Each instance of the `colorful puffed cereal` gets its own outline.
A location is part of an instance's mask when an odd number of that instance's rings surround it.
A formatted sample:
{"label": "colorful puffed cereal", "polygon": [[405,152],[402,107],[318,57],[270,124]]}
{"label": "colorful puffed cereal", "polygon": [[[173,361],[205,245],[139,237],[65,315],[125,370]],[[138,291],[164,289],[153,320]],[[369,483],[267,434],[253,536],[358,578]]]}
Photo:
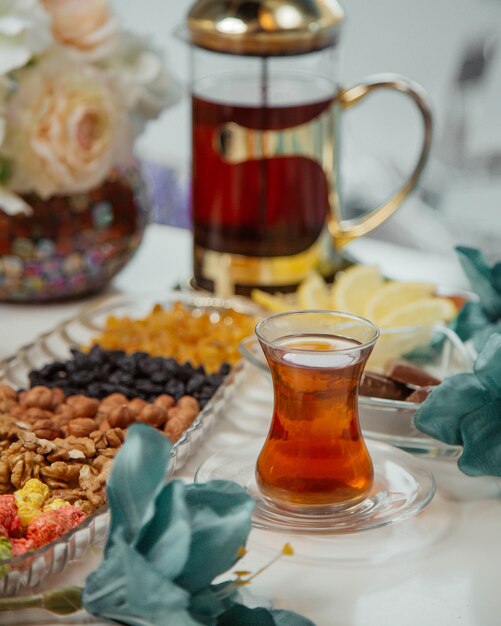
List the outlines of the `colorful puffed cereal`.
{"label": "colorful puffed cereal", "polygon": [[20,490],[16,491],[14,495],[18,508],[18,512],[23,526],[27,526],[33,520],[40,515],[43,506],[50,494],[49,487],[37,479],[29,479]]}
{"label": "colorful puffed cereal", "polygon": [[58,538],[79,524],[87,516],[80,508],[60,498],[56,498],[45,506],[45,502],[51,497],[50,489],[38,479],[29,479],[22,488],[12,494],[6,494],[0,495],[0,578],[8,573],[8,568],[7,564],[2,565],[2,561],[19,556],[49,543]]}
{"label": "colorful puffed cereal", "polygon": [[20,530],[21,524],[21,520],[18,513],[18,509],[15,498],[12,494],[0,495],[0,536],[10,537],[10,536],[15,534]]}
{"label": "colorful puffed cereal", "polygon": [[61,536],[79,524],[87,516],[76,506],[68,505],[53,509],[49,509],[43,512],[29,524],[26,531],[26,535],[33,543],[35,547],[39,547],[48,543]]}

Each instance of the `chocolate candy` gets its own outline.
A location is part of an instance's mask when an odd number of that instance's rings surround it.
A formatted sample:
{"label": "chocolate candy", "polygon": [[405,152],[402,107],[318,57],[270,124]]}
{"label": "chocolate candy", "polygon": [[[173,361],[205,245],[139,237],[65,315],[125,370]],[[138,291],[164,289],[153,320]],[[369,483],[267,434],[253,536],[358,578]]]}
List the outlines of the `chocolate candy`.
{"label": "chocolate candy", "polygon": [[441,381],[422,369],[406,361],[398,360],[392,362],[388,365],[385,375],[368,371],[364,372],[359,390],[361,395],[378,398],[419,403],[423,402],[431,392]]}
{"label": "chocolate candy", "polygon": [[423,387],[414,390],[405,400],[409,402],[419,403],[424,402],[429,395],[433,389],[433,387]]}
{"label": "chocolate candy", "polygon": [[395,381],[413,388],[429,387],[439,385],[441,381],[424,370],[404,360],[396,360],[390,362],[387,367],[385,372],[386,376]]}
{"label": "chocolate candy", "polygon": [[397,382],[386,376],[372,372],[365,372],[362,377],[359,391],[361,395],[372,397],[396,400],[405,400],[411,391],[406,385]]}

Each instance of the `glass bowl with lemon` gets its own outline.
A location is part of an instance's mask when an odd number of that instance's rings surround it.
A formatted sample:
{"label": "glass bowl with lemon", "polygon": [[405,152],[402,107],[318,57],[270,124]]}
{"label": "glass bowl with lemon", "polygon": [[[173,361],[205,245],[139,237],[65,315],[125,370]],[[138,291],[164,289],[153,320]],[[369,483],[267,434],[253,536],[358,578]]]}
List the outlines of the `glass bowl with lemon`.
{"label": "glass bowl with lemon", "polygon": [[[354,265],[337,274],[333,283],[329,284],[317,273],[310,274],[299,286],[296,292],[288,294],[272,294],[256,289],[250,296],[267,313],[304,309],[331,309],[358,314],[376,323],[381,328],[381,334],[367,365],[359,399],[359,413],[365,436],[395,445],[408,451],[425,455],[456,458],[460,453],[460,449],[435,440],[416,429],[413,422],[414,414],[432,387],[451,374],[472,369],[472,359],[467,348],[448,325],[458,314],[465,301],[471,298],[469,293],[440,288],[431,283],[388,280],[374,266]],[[269,370],[257,340],[251,337],[241,344],[241,352],[245,358],[269,376]]]}

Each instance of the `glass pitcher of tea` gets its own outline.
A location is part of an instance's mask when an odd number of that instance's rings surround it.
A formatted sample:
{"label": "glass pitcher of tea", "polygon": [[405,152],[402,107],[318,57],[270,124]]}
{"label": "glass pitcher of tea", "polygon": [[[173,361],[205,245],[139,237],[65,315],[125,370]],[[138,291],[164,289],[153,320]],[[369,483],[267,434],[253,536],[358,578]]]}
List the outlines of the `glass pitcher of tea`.
{"label": "glass pitcher of tea", "polygon": [[[198,0],[191,9],[183,32],[191,51],[192,143],[192,203],[194,282],[197,287],[214,291],[220,295],[235,293],[247,295],[254,287],[274,291],[292,291],[318,263],[327,234],[336,251],[350,241],[371,231],[389,217],[414,187],[427,159],[431,137],[431,116],[426,96],[418,86],[402,78],[389,76],[366,80],[350,88],[344,88],[338,83],[337,56],[343,12],[335,0]],[[424,124],[424,140],[417,163],[404,184],[389,200],[357,220],[343,219],[339,196],[340,132],[341,113],[379,89],[394,89],[409,96],[418,107]]]}

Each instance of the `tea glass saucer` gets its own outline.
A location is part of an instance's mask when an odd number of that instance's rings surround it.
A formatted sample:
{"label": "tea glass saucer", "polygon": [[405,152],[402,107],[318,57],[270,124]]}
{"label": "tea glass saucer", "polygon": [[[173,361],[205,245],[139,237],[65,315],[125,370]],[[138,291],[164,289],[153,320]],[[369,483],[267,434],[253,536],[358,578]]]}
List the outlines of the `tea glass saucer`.
{"label": "tea glass saucer", "polygon": [[255,481],[255,467],[257,458],[263,444],[263,440],[257,440],[243,448],[233,448],[221,450],[207,459],[199,468],[194,479],[198,483],[219,479],[233,480],[244,487],[256,502],[252,522],[253,526],[259,529],[284,533],[310,535],[334,535],[358,532],[376,528],[408,518],[420,512],[431,500],[435,492],[435,481],[433,475],[420,460],[401,450],[379,442],[366,440],[374,468],[374,482],[372,490],[362,502],[351,507],[322,513],[306,514],[281,508],[262,495]]}

